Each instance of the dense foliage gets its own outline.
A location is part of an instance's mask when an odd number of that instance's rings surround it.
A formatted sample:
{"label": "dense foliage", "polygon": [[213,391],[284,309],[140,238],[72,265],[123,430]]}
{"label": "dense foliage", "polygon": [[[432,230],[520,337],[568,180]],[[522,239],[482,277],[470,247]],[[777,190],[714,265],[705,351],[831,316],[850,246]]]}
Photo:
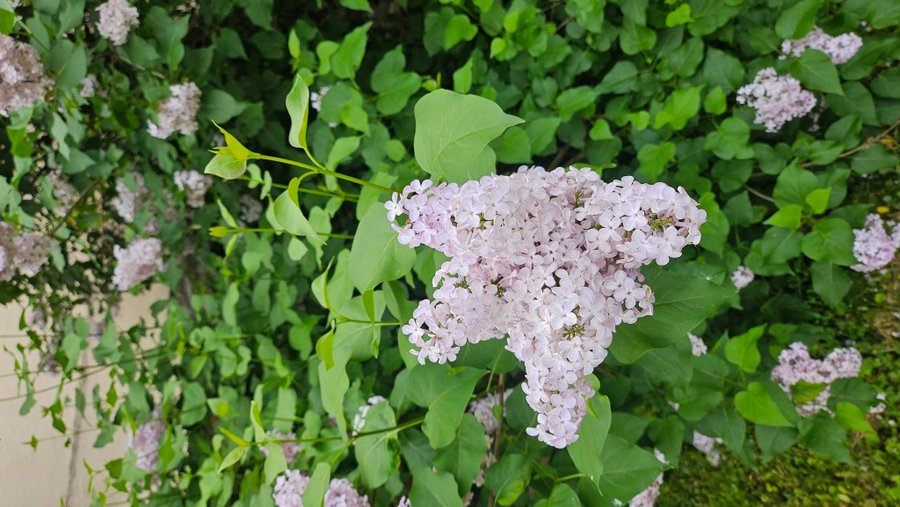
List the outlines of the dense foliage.
{"label": "dense foliage", "polygon": [[[676,467],[690,444],[704,451],[709,462],[757,469],[793,447],[848,464],[852,437],[876,438],[871,422],[884,410],[879,392],[860,378],[879,349],[844,342],[877,339],[836,323],[862,304],[885,305],[893,294],[847,305],[848,294],[884,284],[900,238],[889,207],[863,188],[898,177],[898,146],[893,134],[900,121],[900,8],[892,0],[702,0],[655,2],[644,0],[502,0],[279,2],[271,0],[125,1],[0,0],[0,254],[0,301],[28,301],[21,323],[31,342],[15,351],[25,413],[34,408],[34,379],[48,369],[64,383],[103,371],[111,387],[57,399],[46,411],[57,431],[67,433],[62,410],[72,406],[98,423],[97,447],[127,433],[130,450],[91,474],[96,504],[123,492],[133,504],[272,505],[368,504],[375,505],[651,505],[665,471]],[[566,322],[552,346],[576,342],[587,330],[574,320],[589,311],[536,303],[527,315],[511,314],[448,336],[459,350],[415,355],[451,318],[426,321],[418,307],[424,299],[463,306],[476,288],[461,270],[494,259],[495,249],[468,252],[416,221],[432,212],[447,235],[501,229],[497,203],[515,205],[528,177],[504,178],[522,165],[571,168],[591,195],[535,184],[528,202],[546,200],[555,217],[568,217],[557,195],[602,223],[595,231],[629,227],[623,237],[608,236],[610,265],[625,265],[615,287],[598,284],[595,312],[635,313],[614,323],[584,373],[559,381],[581,394],[544,400],[531,389],[531,375],[554,376],[554,365],[532,362],[519,325],[537,315]],[[112,323],[122,291],[140,292],[153,279],[168,285],[172,297],[153,305],[155,321],[119,332]],[[542,275],[532,293],[554,294],[583,281],[571,266]],[[439,187],[448,195],[477,196],[442,208],[425,200],[424,179],[464,185]],[[496,291],[470,305],[471,313],[500,311],[489,303],[519,290],[498,277],[484,282]],[[623,181],[614,212],[589,199],[602,192],[596,178]],[[650,202],[640,226],[623,226],[610,216],[637,202]],[[547,225],[544,217],[525,214],[516,236]],[[468,210],[471,224],[448,218],[445,210]],[[544,403],[578,413],[534,412]],[[671,229],[665,248],[650,239]],[[563,426],[562,440],[545,436]]]}

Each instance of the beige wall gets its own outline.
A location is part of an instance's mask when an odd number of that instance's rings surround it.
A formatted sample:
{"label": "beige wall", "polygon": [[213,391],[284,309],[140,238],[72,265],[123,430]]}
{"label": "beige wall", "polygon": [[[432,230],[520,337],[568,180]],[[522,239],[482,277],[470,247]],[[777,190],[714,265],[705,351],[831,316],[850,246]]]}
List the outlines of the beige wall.
{"label": "beige wall", "polygon": [[[50,424],[50,419],[41,416],[42,408],[53,402],[54,391],[36,395],[37,403],[27,416],[19,416],[20,401],[0,402],[0,505],[22,507],[66,506],[81,507],[90,503],[87,487],[88,476],[83,463],[87,461],[96,470],[101,468],[106,461],[120,456],[124,451],[124,435],[119,434],[114,441],[99,450],[92,447],[98,432],[89,429],[95,425],[92,421],[81,419],[74,407],[66,408],[66,422],[70,429],[81,428],[83,432],[75,436],[69,444]],[[166,287],[158,286],[138,297],[125,296],[117,322],[119,329],[127,328],[150,314],[149,307],[153,302],[166,296]],[[18,327],[21,308],[16,306],[0,307],[0,349],[15,350],[16,344],[28,342]],[[0,351],[0,399],[18,395],[13,358],[9,353]],[[106,376],[99,374],[80,381],[78,385],[90,398],[90,391],[95,383],[103,383]],[[59,381],[59,375],[48,373],[41,375],[36,383],[36,389],[55,386]],[[28,443],[34,435],[41,441],[34,450]],[[71,395],[74,391],[74,385],[67,385],[63,392]],[[92,411],[86,410],[90,419]]]}

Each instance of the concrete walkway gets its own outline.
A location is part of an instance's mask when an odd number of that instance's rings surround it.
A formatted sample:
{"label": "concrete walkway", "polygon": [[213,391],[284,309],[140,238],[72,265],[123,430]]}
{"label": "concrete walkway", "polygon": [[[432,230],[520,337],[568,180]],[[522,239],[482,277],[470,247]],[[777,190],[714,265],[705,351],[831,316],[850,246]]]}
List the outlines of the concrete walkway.
{"label": "concrete walkway", "polygon": [[[95,470],[100,470],[107,461],[121,456],[125,451],[125,434],[117,434],[115,440],[99,450],[93,447],[97,434],[91,408],[86,409],[87,417],[82,419],[73,406],[67,407],[65,420],[70,429],[80,428],[80,432],[69,441],[52,428],[50,417],[42,417],[42,409],[53,402],[55,390],[36,395],[37,402],[28,415],[19,416],[20,400],[0,402],[0,505],[22,507],[49,507],[56,506],[81,507],[90,505],[90,496],[87,491],[88,475],[84,465],[85,460]],[[15,351],[16,344],[29,342],[18,327],[21,308],[16,306],[0,307],[0,400],[19,395],[12,356],[1,349]],[[166,287],[159,286],[138,297],[125,296],[117,322],[118,329],[125,329],[150,315],[149,307],[153,302],[166,296]],[[97,375],[77,382],[78,387],[86,394],[90,408],[90,392],[94,384],[108,385],[108,377]],[[59,375],[45,372],[37,379],[36,389],[58,385]],[[74,400],[74,384],[65,386],[63,392]],[[28,443],[34,436],[40,441],[34,450]],[[102,478],[97,478],[94,487],[102,486]]]}

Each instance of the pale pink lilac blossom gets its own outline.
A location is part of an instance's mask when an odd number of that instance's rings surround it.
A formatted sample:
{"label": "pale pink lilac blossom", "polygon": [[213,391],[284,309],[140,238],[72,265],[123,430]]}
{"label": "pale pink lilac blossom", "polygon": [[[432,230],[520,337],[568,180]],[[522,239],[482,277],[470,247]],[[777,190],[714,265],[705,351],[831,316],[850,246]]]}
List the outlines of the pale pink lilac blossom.
{"label": "pale pink lilac blossom", "polygon": [[38,233],[32,232],[26,232],[17,236],[14,241],[15,247],[14,263],[21,274],[29,278],[35,276],[48,259],[50,251],[54,245],[54,241],[50,238]]}
{"label": "pale pink lilac blossom", "polygon": [[43,66],[34,47],[26,43],[18,42],[9,35],[0,34],[0,116],[8,116],[9,113],[28,106],[44,97],[52,87],[54,82],[45,75]]}
{"label": "pale pink lilac blossom", "polygon": [[142,424],[134,431],[128,433],[127,444],[128,448],[134,451],[137,457],[136,466],[148,473],[156,472],[159,461],[159,451],[161,442],[165,434],[166,425],[162,419],[160,410],[157,407],[153,412],[150,420]]}
{"label": "pale pink lilac blossom", "polygon": [[408,497],[404,496],[402,496],[399,500],[397,506],[398,507],[411,507],[411,503]]}
{"label": "pale pink lilac blossom", "polygon": [[826,54],[834,64],[841,64],[850,60],[859,50],[863,46],[863,41],[857,34],[850,32],[831,37],[819,27],[815,27],[801,39],[793,40],[783,40],[781,48],[782,54],[780,58],[793,57],[799,57],[808,49],[816,49]]}
{"label": "pale pink lilac blossom", "polygon": [[[310,477],[297,470],[288,469],[276,478],[273,495],[273,499],[277,507],[303,507],[302,496],[310,481]],[[330,482],[324,498],[324,507],[369,507],[367,495],[360,495],[358,491],[354,489],[350,481],[344,478],[334,478]]]}
{"label": "pale pink lilac blossom", "polygon": [[165,268],[162,259],[162,244],[160,240],[155,238],[137,238],[124,249],[115,244],[114,255],[117,261],[112,281],[117,286],[118,290],[123,292],[140,283],[154,276]]}
{"label": "pale pink lilac blossom", "polygon": [[153,123],[148,120],[148,131],[151,136],[161,139],[166,139],[177,131],[183,135],[191,135],[199,128],[195,118],[200,105],[202,93],[198,86],[192,82],[182,83],[169,86],[170,96],[161,102],[157,109],[157,123]]}
{"label": "pale pink lilac blossom", "polygon": [[376,395],[369,398],[366,403],[360,407],[354,418],[352,426],[352,434],[355,435],[361,431],[365,425],[368,412],[374,405],[387,401],[383,396]]}
{"label": "pale pink lilac blossom", "polygon": [[832,413],[827,407],[831,392],[830,387],[834,381],[843,378],[852,378],[858,376],[862,362],[861,354],[854,348],[837,348],[833,350],[822,360],[814,359],[810,356],[807,346],[801,342],[795,342],[781,352],[778,357],[779,363],[772,371],[771,377],[790,397],[792,386],[800,382],[825,385],[823,389],[814,400],[796,405],[797,410],[800,415],[809,416],[821,411]]}
{"label": "pale pink lilac blossom", "polygon": [[95,75],[91,74],[81,80],[82,89],[79,95],[84,98],[91,98],[96,94],[99,83]]}
{"label": "pale pink lilac blossom", "polygon": [[15,254],[15,245],[14,240],[15,236],[15,232],[12,226],[0,221],[0,282],[9,280],[15,275],[15,265],[13,261]]}
{"label": "pale pink lilac blossom", "polygon": [[693,431],[692,445],[699,451],[706,456],[708,462],[714,467],[718,467],[721,462],[721,453],[716,449],[716,445],[724,442],[721,438],[715,438],[707,436],[696,431]]}
{"label": "pale pink lilac blossom", "polygon": [[[860,272],[871,272],[880,270],[887,266],[894,258],[897,250],[900,249],[900,224],[892,221],[885,222],[879,214],[868,214],[864,227],[853,231],[855,238],[853,248],[854,257],[860,262],[851,268]],[[892,234],[888,233],[886,227],[892,228]]]}
{"label": "pale pink lilac blossom", "polygon": [[174,172],[174,181],[178,189],[184,192],[187,205],[193,208],[201,208],[205,203],[205,197],[207,192],[213,183],[213,178],[192,170],[184,170]]}
{"label": "pale pink lilac blossom", "polygon": [[688,337],[690,341],[692,350],[692,355],[699,357],[706,354],[708,350],[707,346],[703,340],[703,339],[695,335],[688,333]]}
{"label": "pale pink lilac blossom", "polygon": [[800,82],[791,76],[778,76],[774,68],[769,67],[761,70],[757,73],[753,82],[742,87],[738,90],[736,99],[738,103],[748,105],[756,110],[755,123],[765,125],[767,132],[778,132],[784,124],[793,119],[802,117],[808,114],[816,105],[816,97],[810,92],[802,88]]}
{"label": "pale pink lilac blossom", "polygon": [[738,290],[743,289],[753,281],[755,276],[753,272],[745,266],[739,266],[731,275],[730,277],[733,283]]}
{"label": "pale pink lilac blossom", "polygon": [[322,98],[327,94],[331,87],[329,86],[322,86],[318,92],[312,92],[310,95],[310,105],[316,112],[320,111]]}
{"label": "pale pink lilac blossom", "polygon": [[[629,507],[653,507],[660,494],[661,487],[664,481],[664,473],[660,473],[651,485],[629,501]],[[657,449],[654,449],[654,454],[658,461],[664,465],[669,465],[668,461],[663,453]]]}
{"label": "pale pink lilac blossom", "polygon": [[262,215],[263,209],[263,205],[254,197],[248,194],[245,194],[240,197],[241,211],[240,218],[243,223],[248,224],[256,223]]}
{"label": "pale pink lilac blossom", "polygon": [[53,214],[59,217],[64,217],[68,212],[71,207],[78,199],[78,194],[76,190],[62,175],[59,171],[53,171],[47,177],[45,181],[51,185],[53,196],[56,201],[56,207],[53,208]]}
{"label": "pale pink lilac blossom", "polygon": [[131,29],[139,24],[139,11],[126,0],[110,0],[96,8],[99,14],[99,19],[96,26],[99,33],[102,37],[108,39],[115,46],[123,45],[127,41],[128,35]]}
{"label": "pale pink lilac blossom", "polygon": [[[288,465],[294,462],[300,454],[301,450],[301,444],[297,442],[285,442],[280,444],[282,450]],[[292,432],[283,433],[274,429],[267,432],[267,434],[275,440],[296,440],[297,438],[296,434]],[[268,457],[269,453],[269,449],[265,446],[260,446],[260,450],[264,456]]]}
{"label": "pale pink lilac blossom", "polygon": [[685,191],[660,183],[650,185],[636,182],[630,177],[604,183],[592,169],[548,170],[523,166],[512,176],[491,175],[462,185],[414,181],[385,204],[390,222],[402,215],[409,217],[403,227],[394,225],[400,243],[413,247],[423,244],[451,257],[435,274],[433,299],[421,301],[403,332],[418,349],[412,351],[421,363],[454,361],[462,345],[508,336],[506,348],[526,364],[526,382],[522,385],[528,403],[538,414],[537,425],[526,432],[559,449],[575,441],[588,399],[594,394],[587,376],[604,360],[616,326],[652,314],[653,296],[638,268],[654,261],[661,265],[680,255],[684,246],[700,243],[700,227],[707,217]]}
{"label": "pale pink lilac blossom", "polygon": [[137,215],[143,208],[149,196],[149,192],[145,185],[143,177],[138,173],[133,173],[134,187],[132,189],[123,177],[116,181],[116,186],[117,196],[112,199],[111,203],[116,212],[128,224],[134,223]]}

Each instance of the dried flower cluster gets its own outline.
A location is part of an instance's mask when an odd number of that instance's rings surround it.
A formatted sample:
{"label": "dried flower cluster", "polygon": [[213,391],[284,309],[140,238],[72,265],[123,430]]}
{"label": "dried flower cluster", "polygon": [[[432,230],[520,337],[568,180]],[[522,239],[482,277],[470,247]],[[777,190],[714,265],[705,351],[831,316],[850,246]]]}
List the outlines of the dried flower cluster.
{"label": "dried flower cluster", "polygon": [[[276,479],[273,495],[273,499],[277,507],[303,507],[302,496],[308,485],[310,477],[297,470],[290,469],[279,475]],[[335,478],[330,481],[324,500],[324,507],[366,507],[370,506],[367,496],[359,494],[348,480],[344,478]]]}
{"label": "dried flower cluster", "polygon": [[801,56],[807,49],[815,49],[826,53],[834,64],[841,64],[850,60],[859,50],[863,44],[862,38],[851,32],[832,37],[818,27],[814,27],[807,35],[800,39],[783,41],[781,48],[782,54],[781,58]]}
{"label": "dried flower cluster", "polygon": [[706,456],[708,462],[714,467],[718,467],[721,462],[721,453],[715,448],[717,444],[720,444],[724,441],[720,438],[713,438],[694,431],[692,443],[695,448]]}
{"label": "dried flower cluster", "polygon": [[15,41],[12,37],[0,33],[0,116],[7,116],[11,112],[30,105],[44,96],[53,87],[53,81],[46,76],[37,52],[31,45]]}
{"label": "dried flower cluster", "polygon": [[192,82],[169,86],[170,96],[160,103],[157,110],[157,124],[148,121],[148,131],[151,136],[161,139],[166,139],[176,131],[184,135],[191,135],[199,128],[195,118],[200,105],[201,92],[198,86]]}
{"label": "dried flower cluster", "polygon": [[153,472],[157,471],[159,459],[159,451],[160,445],[165,433],[166,425],[162,419],[160,409],[156,408],[153,413],[151,420],[142,424],[133,432],[129,432],[127,442],[128,448],[134,451],[137,455],[136,466],[141,469],[147,472]]}
{"label": "dried flower cluster", "polygon": [[187,205],[193,208],[201,208],[205,203],[205,196],[208,190],[213,184],[212,178],[193,170],[186,170],[182,171],[178,171],[174,173],[174,181],[179,190],[184,191]]}
{"label": "dried flower cluster", "polygon": [[99,19],[97,25],[97,30],[102,37],[108,39],[114,46],[124,45],[131,29],[139,24],[139,12],[137,8],[129,4],[128,0],[110,0],[96,8],[99,14]]}
{"label": "dried flower cluster", "polygon": [[[660,494],[661,487],[664,481],[664,473],[660,473],[651,485],[629,501],[629,507],[653,507]],[[657,449],[654,449],[655,458],[665,465],[669,465],[668,461],[663,453]]]}
{"label": "dried flower cluster", "polygon": [[[853,247],[853,254],[860,263],[851,267],[855,270],[861,272],[870,272],[882,269],[891,262],[900,246],[900,224],[892,221],[885,222],[878,214],[868,214],[864,228],[854,230],[855,241]],[[892,234],[888,233],[886,226],[892,229]]]}
{"label": "dried flower cluster", "polygon": [[744,288],[752,282],[754,278],[754,273],[750,269],[745,266],[739,266],[731,275],[730,277],[733,283],[738,290],[740,290]]}
{"label": "dried flower cluster", "polygon": [[745,104],[756,109],[755,123],[765,125],[767,132],[778,132],[784,124],[793,119],[802,117],[808,114],[816,105],[816,98],[812,93],[802,87],[799,81],[790,76],[778,76],[774,68],[769,67],[761,70],[757,73],[753,82],[742,87],[738,90],[736,99],[738,103]]}
{"label": "dried flower cluster", "polygon": [[7,281],[15,275],[16,271],[29,278],[35,276],[47,261],[50,251],[54,244],[52,239],[41,234],[33,232],[25,232],[20,234],[9,224],[0,221],[0,281]]}
{"label": "dried flower cluster", "polygon": [[842,378],[852,378],[858,376],[862,362],[861,354],[854,348],[837,348],[830,352],[823,361],[811,358],[807,346],[801,342],[795,342],[779,354],[779,363],[772,371],[772,379],[790,396],[792,392],[791,387],[800,382],[824,385],[824,389],[811,401],[797,404],[797,412],[804,416],[811,415],[823,410],[830,413],[827,404],[831,392],[830,385],[836,380]]}
{"label": "dried flower cluster", "polygon": [[[286,442],[281,444],[281,448],[286,460],[286,463],[291,464],[299,457],[301,450],[301,444],[297,442]],[[279,431],[273,429],[266,433],[275,440],[296,440],[298,436],[293,432],[282,433]],[[268,457],[269,453],[269,449],[265,446],[261,446],[260,450],[264,456]]]}
{"label": "dried flower cluster", "polygon": [[113,282],[120,291],[127,291],[132,287],[152,277],[164,268],[162,258],[162,244],[160,240],[155,238],[137,238],[124,249],[117,245],[114,248],[114,256],[118,262],[113,275]]}
{"label": "dried flower cluster", "polygon": [[433,300],[422,300],[403,331],[419,349],[413,351],[420,363],[454,361],[462,345],[507,336],[507,348],[526,364],[526,383],[522,385],[528,402],[538,415],[537,426],[526,431],[558,449],[574,442],[589,399],[594,393],[586,377],[604,360],[616,326],[652,313],[653,297],[638,268],[654,261],[663,266],[687,245],[700,243],[700,227],[707,217],[685,191],[662,184],[642,184],[629,177],[606,183],[591,169],[552,170],[523,167],[512,176],[491,175],[461,185],[415,181],[385,204],[391,222],[401,215],[409,216],[403,228],[394,225],[400,242],[414,248],[422,243],[451,257],[435,274]]}

